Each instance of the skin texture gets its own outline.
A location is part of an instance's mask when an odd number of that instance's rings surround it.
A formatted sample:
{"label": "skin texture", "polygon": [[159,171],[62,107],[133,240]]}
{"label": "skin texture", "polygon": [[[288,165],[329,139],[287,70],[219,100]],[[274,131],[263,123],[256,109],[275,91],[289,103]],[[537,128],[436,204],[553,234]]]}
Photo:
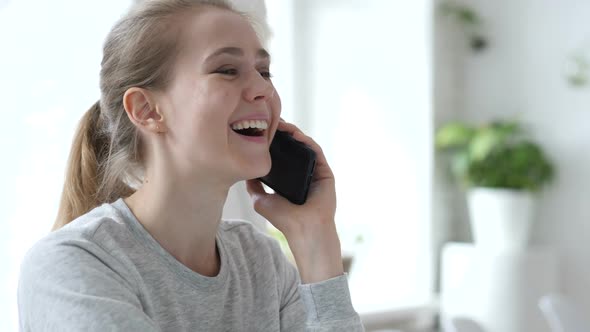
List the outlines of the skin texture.
{"label": "skin texture", "polygon": [[[336,202],[334,176],[319,145],[293,125],[280,120],[280,99],[269,76],[270,59],[249,23],[242,17],[232,12],[212,7],[185,15],[182,22],[181,52],[177,61],[172,82],[165,91],[150,91],[140,88],[131,88],[124,94],[124,106],[129,118],[139,129],[145,143],[146,177],[143,187],[125,200],[137,218],[153,237],[178,260],[197,273],[214,277],[219,271],[219,257],[215,243],[215,237],[229,188],[238,181],[246,180],[255,209],[285,234],[295,258],[303,283],[312,283],[343,275],[340,248],[334,221]],[[267,174],[271,166],[269,147],[277,128],[291,133],[294,138],[307,144],[317,153],[318,159],[307,203],[302,206],[294,205],[278,195],[266,193],[256,178]],[[269,127],[258,143],[248,140],[231,130],[231,125],[240,119],[267,118]]]}

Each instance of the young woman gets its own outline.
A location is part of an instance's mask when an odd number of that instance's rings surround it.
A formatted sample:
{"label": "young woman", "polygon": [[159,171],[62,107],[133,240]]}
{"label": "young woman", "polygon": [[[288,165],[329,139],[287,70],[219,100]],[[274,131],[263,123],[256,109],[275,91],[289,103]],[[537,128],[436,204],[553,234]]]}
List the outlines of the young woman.
{"label": "young woman", "polygon": [[[32,331],[363,331],[362,323],[351,305],[347,281],[342,269],[339,241],[334,222],[336,204],[334,177],[319,146],[296,127],[280,120],[280,101],[269,74],[270,59],[255,32],[252,21],[224,1],[150,0],[139,3],[113,27],[105,43],[100,80],[101,98],[82,118],[72,149],[59,214],[53,232],[30,249],[23,263],[18,293],[21,330]],[[276,194],[267,194],[256,178],[267,174],[271,166],[269,146],[276,129],[286,131],[315,150],[319,158],[307,204],[296,206]],[[256,210],[286,235],[298,268],[288,263],[275,241],[254,229],[249,223],[220,220],[229,187],[245,179]]]}

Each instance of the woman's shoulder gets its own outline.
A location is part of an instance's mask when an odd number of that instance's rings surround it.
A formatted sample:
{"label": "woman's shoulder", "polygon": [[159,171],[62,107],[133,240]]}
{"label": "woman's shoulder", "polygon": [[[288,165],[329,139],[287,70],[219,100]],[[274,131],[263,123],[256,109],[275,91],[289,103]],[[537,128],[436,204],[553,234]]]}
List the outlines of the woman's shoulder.
{"label": "woman's shoulder", "polygon": [[280,251],[280,248],[274,239],[267,234],[266,230],[248,221],[237,219],[223,219],[219,227],[219,233],[223,240],[224,239],[232,246],[239,246],[241,250],[250,249],[259,253],[264,247],[273,255]]}
{"label": "woman's shoulder", "polygon": [[116,208],[112,204],[106,203],[95,208],[83,215],[75,219],[61,228],[51,232],[37,242],[31,249],[32,250],[38,247],[68,246],[70,247],[87,243],[93,243],[99,245],[101,241],[107,234],[116,235],[128,228],[124,219]]}
{"label": "woman's shoulder", "polygon": [[96,207],[85,214],[75,219],[59,230],[78,232],[87,236],[92,236],[101,228],[106,227],[104,226],[111,227],[124,226],[125,224],[120,211],[117,207],[118,201],[111,203],[105,203]]}
{"label": "woman's shoulder", "polygon": [[51,267],[59,267],[66,268],[71,265],[75,266],[88,261],[99,261],[105,264],[114,260],[114,247],[119,246],[126,236],[126,225],[117,211],[111,204],[104,204],[81,216],[59,229],[51,232],[35,243],[26,253],[21,264],[21,273],[32,272],[47,273],[47,271],[56,271]]}
{"label": "woman's shoulder", "polygon": [[29,249],[21,262],[17,293],[22,322],[46,327],[65,323],[52,315],[55,310],[63,309],[69,312],[75,312],[81,315],[80,324],[85,325],[84,318],[90,307],[97,312],[106,312],[123,303],[127,309],[141,306],[135,295],[139,293],[138,279],[130,263],[126,265],[122,249],[117,250],[116,245],[107,238],[114,239],[115,233],[121,230],[120,221],[112,207],[107,204],[95,209],[59,229],[48,234]]}
{"label": "woman's shoulder", "polygon": [[247,238],[251,238],[264,241],[267,241],[268,237],[264,228],[253,224],[254,223],[241,219],[223,219],[219,226],[219,232],[225,236]]}
{"label": "woman's shoulder", "polygon": [[275,275],[279,275],[286,279],[297,278],[291,276],[294,270],[288,260],[277,241],[272,237],[268,233],[265,229],[251,222],[237,219],[226,219],[221,222],[219,229],[219,234],[223,246],[233,259],[242,261],[237,265],[250,266],[254,266],[267,272],[271,270],[276,271]]}

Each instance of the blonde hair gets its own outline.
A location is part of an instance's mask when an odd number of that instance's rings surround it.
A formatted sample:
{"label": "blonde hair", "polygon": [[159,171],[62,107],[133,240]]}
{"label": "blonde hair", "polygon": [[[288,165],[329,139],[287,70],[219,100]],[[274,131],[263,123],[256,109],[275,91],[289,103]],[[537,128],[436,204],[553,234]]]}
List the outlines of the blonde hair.
{"label": "blonde hair", "polygon": [[123,95],[130,87],[139,87],[151,90],[164,90],[172,78],[174,65],[180,47],[178,38],[180,27],[178,16],[204,6],[212,6],[244,15],[233,8],[226,0],[145,0],[136,4],[129,13],[118,21],[108,35],[104,44],[100,75],[101,98],[83,116],[77,129],[70,153],[58,215],[53,227],[56,230],[100,204],[114,201],[119,198],[131,195],[142,181],[144,169],[141,151],[141,140],[137,129],[128,118],[123,106]]}

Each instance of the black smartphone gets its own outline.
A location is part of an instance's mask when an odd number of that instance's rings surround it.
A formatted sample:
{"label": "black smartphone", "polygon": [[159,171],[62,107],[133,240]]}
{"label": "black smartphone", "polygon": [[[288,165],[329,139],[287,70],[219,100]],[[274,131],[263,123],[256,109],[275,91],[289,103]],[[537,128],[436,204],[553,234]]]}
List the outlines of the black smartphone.
{"label": "black smartphone", "polygon": [[316,153],[308,146],[296,140],[288,133],[281,131],[277,131],[270,146],[270,152],[272,164],[269,174],[259,179],[261,181],[280,195],[284,197],[294,204],[303,205],[306,201],[309,189],[315,168],[316,158]]}

